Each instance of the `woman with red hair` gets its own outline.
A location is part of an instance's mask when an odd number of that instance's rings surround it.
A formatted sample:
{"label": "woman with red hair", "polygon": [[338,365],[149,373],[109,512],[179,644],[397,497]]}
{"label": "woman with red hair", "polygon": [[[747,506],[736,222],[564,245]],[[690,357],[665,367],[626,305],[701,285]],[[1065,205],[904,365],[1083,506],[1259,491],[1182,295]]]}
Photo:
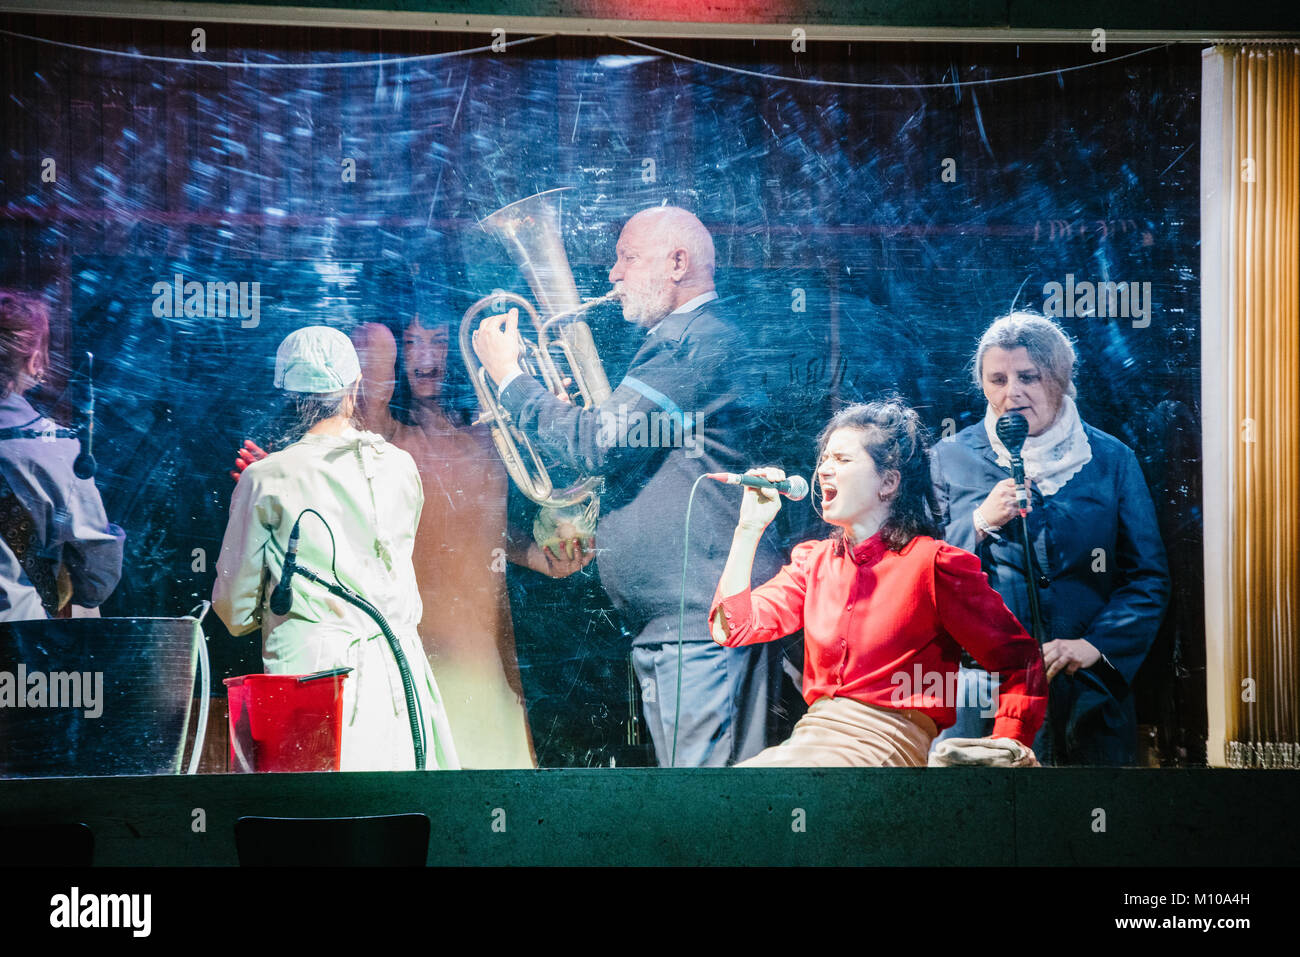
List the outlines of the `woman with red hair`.
{"label": "woman with red hair", "polygon": [[97,608],[110,595],[120,578],[124,539],[122,529],[108,523],[100,495],[91,478],[77,478],[72,469],[81,447],[74,433],[41,416],[23,396],[42,380],[48,367],[49,321],[47,306],[38,298],[0,289],[0,620],[27,620],[75,614],[97,614]]}

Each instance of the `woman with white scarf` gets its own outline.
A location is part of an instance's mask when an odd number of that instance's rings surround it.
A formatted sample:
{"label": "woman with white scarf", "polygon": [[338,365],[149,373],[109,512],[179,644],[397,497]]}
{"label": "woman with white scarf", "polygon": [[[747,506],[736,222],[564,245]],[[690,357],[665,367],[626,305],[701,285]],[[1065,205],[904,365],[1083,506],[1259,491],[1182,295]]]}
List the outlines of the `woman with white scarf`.
{"label": "woman with white scarf", "polygon": [[[984,420],[935,445],[933,474],[945,540],[979,556],[990,583],[1028,630],[1032,630],[1022,533],[1008,451],[995,433],[996,421],[1009,411],[1023,415],[1030,427],[1022,452],[1030,493],[1030,507],[1026,517],[1032,553],[1029,576],[1038,590],[1043,632],[1039,637],[1050,687],[1048,715],[1033,748],[1043,765],[1128,765],[1136,763],[1136,717],[1131,685],[1162,621],[1169,591],[1167,567],[1152,500],[1134,453],[1117,439],[1082,422],[1074,401],[1075,348],[1059,326],[1042,316],[1019,312],[997,319],[982,335],[973,360],[974,379],[988,400]],[[940,737],[984,738],[992,721],[978,703],[998,700],[988,685],[992,678],[973,661],[964,660],[957,723]]]}

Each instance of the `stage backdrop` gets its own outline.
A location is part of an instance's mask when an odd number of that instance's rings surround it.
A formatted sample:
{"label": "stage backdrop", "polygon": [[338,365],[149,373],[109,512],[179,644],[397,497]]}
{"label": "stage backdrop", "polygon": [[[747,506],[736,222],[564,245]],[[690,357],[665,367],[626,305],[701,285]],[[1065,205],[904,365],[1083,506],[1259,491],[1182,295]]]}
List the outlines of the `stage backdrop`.
{"label": "stage backdrop", "polygon": [[[127,529],[126,571],[106,615],[179,615],[210,594],[228,506],[232,452],[244,437],[264,438],[274,400],[271,378],[276,343],[299,325],[383,321],[399,332],[414,310],[452,323],[448,401],[472,412],[453,339],[462,311],[494,287],[529,292],[501,246],[475,226],[482,215],[541,190],[568,185],[563,232],[579,290],[590,297],[605,291],[619,226],[636,210],[666,202],[696,211],[717,241],[719,289],[750,334],[751,359],[764,369],[768,412],[754,423],[778,464],[810,474],[815,433],[838,404],[898,389],[941,437],[983,416],[968,364],[980,330],[1013,307],[1044,309],[1050,284],[1121,283],[1136,294],[1124,315],[1068,314],[1059,321],[1079,343],[1078,402],[1083,418],[1136,450],[1156,501],[1175,586],[1169,615],[1139,679],[1139,713],[1151,761],[1203,764],[1205,734],[1201,573],[1198,242],[1199,51],[1191,46],[889,44],[655,40],[656,49],[619,39],[385,32],[9,16],[0,19],[4,93],[0,109],[0,284],[44,291],[55,305],[56,372],[43,398],[57,415],[70,367],[87,349],[97,356],[99,482],[110,517]],[[622,626],[591,570],[558,582],[511,566],[507,573],[524,694],[540,762],[563,767],[647,763]],[[246,297],[225,315],[188,315],[158,290],[175,279],[236,284]],[[611,381],[617,382],[641,335],[609,307],[590,318]],[[258,635],[233,639],[209,619],[218,677],[260,670]],[[806,503],[786,509],[783,532],[791,542],[824,531]],[[511,517],[526,527],[532,506],[512,491]],[[786,726],[802,704],[791,688]]]}

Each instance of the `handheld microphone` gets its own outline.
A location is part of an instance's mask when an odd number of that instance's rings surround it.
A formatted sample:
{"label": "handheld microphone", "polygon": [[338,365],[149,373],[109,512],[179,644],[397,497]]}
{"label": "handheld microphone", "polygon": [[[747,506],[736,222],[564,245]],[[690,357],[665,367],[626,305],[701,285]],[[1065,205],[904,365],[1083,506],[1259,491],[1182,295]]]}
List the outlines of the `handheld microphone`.
{"label": "handheld microphone", "polygon": [[270,609],[274,614],[282,616],[288,613],[292,605],[292,596],[291,580],[296,569],[296,554],[298,550],[300,517],[291,530],[280,580],[272,594],[269,604]]}
{"label": "handheld microphone", "polygon": [[91,479],[96,474],[97,466],[93,455],[94,411],[93,353],[86,352],[87,367],[84,393],[79,398],[76,407],[80,420],[78,429],[84,437],[80,451],[73,463],[73,472],[77,479]]}
{"label": "handheld microphone", "polygon": [[767,489],[773,489],[795,502],[807,497],[809,490],[809,484],[802,476],[794,475],[775,483],[759,477],[729,473],[708,473],[706,477],[725,484]]}
{"label": "handheld microphone", "polygon": [[1009,412],[998,418],[995,428],[996,434],[1006,447],[1009,453],[1017,497],[1017,507],[1022,518],[1026,517],[1029,507],[1028,497],[1025,489],[1025,474],[1023,462],[1020,454],[1028,434],[1029,426],[1026,418],[1018,412]]}

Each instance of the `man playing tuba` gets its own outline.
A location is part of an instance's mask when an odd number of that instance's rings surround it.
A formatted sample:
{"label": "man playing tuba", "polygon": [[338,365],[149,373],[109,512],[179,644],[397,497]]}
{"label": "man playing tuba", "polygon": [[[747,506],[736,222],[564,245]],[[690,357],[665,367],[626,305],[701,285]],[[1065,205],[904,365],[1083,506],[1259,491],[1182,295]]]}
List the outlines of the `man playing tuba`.
{"label": "man playing tuba", "polygon": [[[724,318],[714,283],[714,244],[705,226],[692,214],[677,207],[657,207],[638,212],[623,227],[610,276],[627,320],[647,329],[645,340],[613,395],[593,408],[582,408],[559,399],[520,368],[517,309],[485,318],[473,335],[473,350],[500,392],[500,404],[548,458],[605,479],[601,505],[599,568],[604,587],[636,633],[631,656],[657,758],[661,766],[726,766],[760,752],[767,745],[770,706],[779,696],[780,650],[768,645],[726,649],[712,642],[706,624],[715,583],[721,573],[735,505],[721,484],[701,484],[692,516],[681,655],[678,648],[686,506],[694,482],[703,472],[747,470],[756,410],[749,404],[759,388],[741,328]],[[774,575],[782,563],[776,544],[767,536],[758,547],[755,576]]]}

